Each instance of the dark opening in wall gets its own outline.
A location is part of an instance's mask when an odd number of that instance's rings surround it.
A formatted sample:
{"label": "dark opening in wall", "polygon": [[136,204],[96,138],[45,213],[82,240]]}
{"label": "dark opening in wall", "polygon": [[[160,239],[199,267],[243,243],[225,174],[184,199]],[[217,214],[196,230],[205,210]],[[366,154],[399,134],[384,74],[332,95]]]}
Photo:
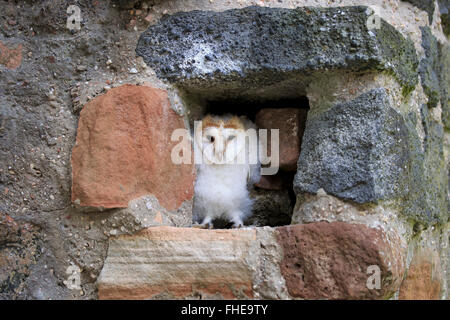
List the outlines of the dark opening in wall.
{"label": "dark opening in wall", "polygon": [[[297,168],[297,162],[300,152],[301,141],[304,131],[309,104],[307,97],[272,100],[268,99],[261,101],[238,99],[214,99],[204,100],[196,98],[186,100],[197,102],[190,104],[190,119],[191,124],[207,115],[219,115],[230,114],[240,116],[245,116],[255,124],[258,129],[280,129],[280,168],[276,175],[266,175],[250,189],[250,197],[254,200],[252,214],[244,223],[248,226],[278,226],[290,224],[296,198],[293,189],[293,181]],[[218,221],[213,221],[215,228],[229,228],[232,224],[227,221]],[[270,142],[270,132],[268,138]]]}
{"label": "dark opening in wall", "polygon": [[293,99],[268,100],[260,101],[248,101],[239,99],[231,100],[206,100],[204,114],[215,114],[220,115],[228,113],[234,114],[239,116],[244,115],[252,121],[254,122],[257,113],[262,109],[275,108],[275,109],[290,108],[304,109],[309,110],[308,98],[304,97]]}

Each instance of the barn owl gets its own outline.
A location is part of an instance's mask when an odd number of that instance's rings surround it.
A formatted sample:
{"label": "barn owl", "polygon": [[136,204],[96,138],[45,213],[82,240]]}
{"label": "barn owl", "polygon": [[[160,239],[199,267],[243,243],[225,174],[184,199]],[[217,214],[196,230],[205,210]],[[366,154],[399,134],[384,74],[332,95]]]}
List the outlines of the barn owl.
{"label": "barn owl", "polygon": [[243,227],[243,221],[251,214],[252,206],[252,201],[249,196],[248,187],[259,181],[260,175],[260,166],[257,157],[252,159],[250,155],[252,151],[257,153],[254,148],[257,144],[256,131],[253,139],[245,138],[248,133],[247,129],[255,129],[254,124],[246,118],[228,115],[224,116],[213,116],[209,115],[204,118],[194,130],[194,152],[201,157],[201,164],[197,164],[197,176],[194,191],[194,227],[212,228],[214,219],[218,218],[232,222],[234,228]]}

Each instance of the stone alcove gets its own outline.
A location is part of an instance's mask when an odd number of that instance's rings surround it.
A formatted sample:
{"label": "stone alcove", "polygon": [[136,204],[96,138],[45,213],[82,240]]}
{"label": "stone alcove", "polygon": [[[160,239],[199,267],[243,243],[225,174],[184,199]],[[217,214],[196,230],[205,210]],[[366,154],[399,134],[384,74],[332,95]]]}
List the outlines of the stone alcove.
{"label": "stone alcove", "polygon": [[[163,108],[152,116],[174,119],[175,127],[181,127],[211,111],[230,112],[237,106],[241,113],[251,116],[262,106],[287,102],[310,107],[293,185],[295,195],[294,224],[289,226],[248,228],[240,230],[199,230],[166,226],[189,227],[188,223],[174,223],[174,216],[190,217],[189,202],[192,198],[192,169],[168,168],[158,183],[175,183],[182,169],[181,199],[175,204],[165,197],[170,189],[158,194],[158,185],[151,185],[123,200],[121,206],[132,212],[134,204],[126,202],[147,192],[155,196],[160,206],[149,214],[151,220],[139,233],[112,237],[105,264],[98,282],[100,298],[204,298],[214,297],[237,298],[389,298],[398,290],[405,270],[405,240],[399,232],[404,227],[401,215],[411,211],[424,223],[440,219],[440,212],[429,214],[414,207],[420,190],[410,191],[420,180],[421,157],[415,148],[418,138],[411,133],[412,121],[396,106],[416,87],[418,62],[413,43],[384,21],[375,29],[367,29],[367,22],[372,12],[365,7],[279,9],[254,7],[222,12],[194,11],[165,16],[141,35],[136,51],[161,79],[174,89],[186,108],[176,112],[171,108],[166,94],[155,88],[135,87],[114,101],[128,101],[139,90],[157,92],[163,102],[149,108]],[[378,266],[383,280],[380,288],[374,289],[367,286],[367,268],[370,264]],[[74,202],[87,192],[82,187],[72,192]],[[395,220],[389,228],[382,227],[382,221],[388,217]],[[163,123],[145,124],[149,128],[167,128]],[[143,173],[154,175],[160,174],[150,170]],[[74,185],[78,172],[74,169]],[[130,185],[140,185],[139,179]],[[399,205],[407,209],[397,211]],[[146,102],[135,101],[138,106]]]}
{"label": "stone alcove", "polygon": [[[159,77],[176,86],[187,107],[189,123],[209,112],[244,114],[254,118],[258,109],[271,108],[283,108],[283,104],[300,109],[309,109],[311,103],[313,120],[307,124],[305,149],[299,160],[302,170],[298,171],[294,186],[297,193],[315,193],[320,188],[343,199],[364,203],[382,198],[398,186],[404,170],[405,149],[392,129],[398,127],[403,129],[397,136],[405,135],[402,123],[387,123],[397,117],[389,106],[397,97],[383,89],[389,81],[399,83],[402,94],[407,94],[417,84],[417,59],[412,42],[401,35],[390,25],[381,20],[378,27],[369,30],[367,26],[373,11],[365,7],[276,9],[272,8],[250,7],[244,9],[221,12],[195,11],[163,17],[158,24],[150,27],[141,35],[136,51]],[[396,148],[400,151],[394,156],[386,156],[387,152]],[[378,140],[384,140],[383,150],[377,150]],[[262,223],[262,225],[285,225],[284,219],[278,224]],[[291,180],[290,174],[285,174],[282,180]],[[384,170],[373,171],[374,166]],[[302,123],[307,115],[302,114]],[[338,107],[338,103],[348,103]],[[340,137],[344,140],[336,141]]]}
{"label": "stone alcove", "polygon": [[[254,201],[252,215],[244,223],[251,226],[269,226],[273,227],[290,224],[295,203],[295,195],[293,189],[294,176],[297,170],[297,162],[300,152],[301,140],[303,135],[309,108],[307,97],[292,99],[263,100],[219,99],[204,100],[199,96],[185,96],[189,110],[189,121],[192,129],[193,121],[200,120],[207,114],[221,115],[226,114],[233,114],[239,116],[244,116],[255,124],[258,129],[269,129],[268,138],[270,142],[270,129],[278,129],[280,136],[280,165],[278,171],[275,175],[266,175],[250,189],[250,196]],[[231,223],[224,221],[214,221],[215,228],[231,227]],[[196,101],[190,105],[189,101]]]}

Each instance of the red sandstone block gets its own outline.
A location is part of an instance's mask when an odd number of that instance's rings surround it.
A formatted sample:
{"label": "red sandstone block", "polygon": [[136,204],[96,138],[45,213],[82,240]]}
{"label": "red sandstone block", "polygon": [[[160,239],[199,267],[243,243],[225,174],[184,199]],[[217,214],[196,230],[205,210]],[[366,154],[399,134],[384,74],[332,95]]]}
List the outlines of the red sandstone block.
{"label": "red sandstone block", "polygon": [[115,88],[87,103],[81,112],[78,127],[76,143],[72,153],[72,202],[80,206],[110,208],[127,207],[129,200],[148,194],[155,195],[162,206],[169,210],[177,209],[185,200],[191,199],[193,195],[194,173],[193,165],[176,165],[171,160],[171,151],[176,142],[171,142],[171,136],[174,129],[185,128],[183,118],[170,108],[170,103],[166,91],[146,86],[125,85]]}
{"label": "red sandstone block", "polygon": [[443,275],[441,264],[438,252],[431,249],[423,249],[419,248],[415,254],[411,262],[405,278],[400,288],[399,295],[399,300],[436,300],[440,299],[440,292],[442,287]]}
{"label": "red sandstone block", "polygon": [[[256,125],[261,129],[279,129],[280,163],[280,168],[284,170],[293,171],[297,171],[297,162],[300,154],[301,140],[305,126],[307,111],[306,109],[286,108],[266,108],[259,111],[256,116]],[[270,131],[268,137],[268,149],[270,154]]]}
{"label": "red sandstone block", "polygon": [[[283,259],[281,263],[281,271],[286,281],[286,285],[289,293],[292,297],[306,299],[380,299],[390,297],[399,288],[405,269],[405,257],[398,237],[394,236],[389,237],[380,229],[370,228],[361,224],[352,224],[341,222],[318,222],[302,225],[294,225],[277,228],[279,241],[283,249]],[[367,286],[368,278],[375,273],[368,272],[370,266],[376,266],[380,272],[380,288],[370,288],[375,283],[368,279],[371,285]]]}

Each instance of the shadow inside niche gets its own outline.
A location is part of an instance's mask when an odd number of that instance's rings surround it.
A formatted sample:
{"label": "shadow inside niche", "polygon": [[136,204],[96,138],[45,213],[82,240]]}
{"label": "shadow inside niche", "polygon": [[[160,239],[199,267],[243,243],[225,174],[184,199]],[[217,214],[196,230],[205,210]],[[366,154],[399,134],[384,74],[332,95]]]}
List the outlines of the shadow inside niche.
{"label": "shadow inside niche", "polygon": [[245,116],[249,119],[254,122],[257,112],[266,108],[275,108],[279,109],[284,108],[290,108],[309,109],[309,103],[307,97],[301,97],[299,98],[257,101],[253,100],[232,99],[226,100],[219,99],[211,100],[206,100],[204,103],[204,108],[203,115],[210,114],[222,115],[228,113],[240,116]]}

